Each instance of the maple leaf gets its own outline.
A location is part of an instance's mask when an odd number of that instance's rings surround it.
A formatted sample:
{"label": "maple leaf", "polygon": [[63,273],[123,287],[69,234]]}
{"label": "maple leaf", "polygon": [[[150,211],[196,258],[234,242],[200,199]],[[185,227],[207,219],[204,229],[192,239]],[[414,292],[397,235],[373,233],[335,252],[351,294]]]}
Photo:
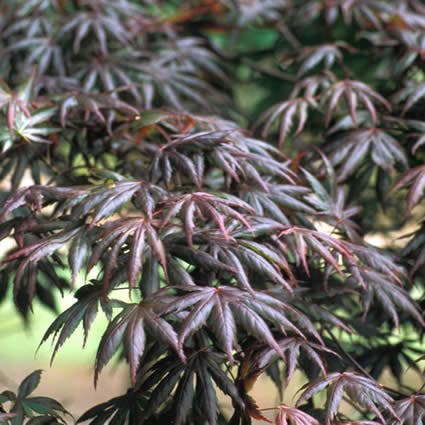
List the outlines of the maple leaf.
{"label": "maple leaf", "polygon": [[96,356],[94,381],[96,385],[101,370],[108,363],[119,347],[122,341],[124,350],[124,354],[130,366],[130,376],[132,384],[135,385],[137,370],[146,345],[146,330],[148,330],[150,335],[160,343],[164,343],[175,350],[183,361],[185,360],[181,345],[178,341],[177,335],[172,326],[155,312],[155,309],[161,308],[161,299],[158,295],[156,298],[147,298],[137,304],[124,304],[122,310],[109,324],[103,335],[98,348]]}
{"label": "maple leaf", "polygon": [[330,43],[314,46],[308,46],[301,49],[295,54],[288,57],[284,57],[282,60],[284,65],[288,65],[294,62],[301,62],[297,74],[297,79],[316,67],[322,62],[326,69],[330,69],[336,62],[341,65],[343,61],[343,50],[353,53],[354,49],[347,43],[340,41],[334,43]]}
{"label": "maple leaf", "polygon": [[264,128],[262,132],[262,136],[265,137],[269,134],[271,126],[280,115],[279,140],[279,147],[282,147],[285,140],[291,129],[295,119],[297,117],[298,125],[293,137],[295,137],[303,131],[308,117],[308,108],[317,108],[316,100],[312,97],[305,97],[303,98],[294,98],[276,105],[267,110],[259,119],[255,125],[258,126],[265,122]]}
{"label": "maple leaf", "polygon": [[[300,353],[302,350],[310,360],[319,367],[325,377],[326,375],[325,363],[318,352],[335,354],[333,351],[321,345],[307,341],[303,338],[299,336],[294,336],[292,337],[285,337],[278,340],[278,344],[285,356],[286,373],[285,380],[286,386],[292,378],[297,366]],[[257,353],[253,361],[261,371],[269,366],[279,358],[278,354],[274,349],[266,348]]]}
{"label": "maple leaf", "polygon": [[406,399],[402,399],[395,402],[394,409],[398,419],[392,419],[391,424],[392,425],[398,424],[403,425],[416,425],[421,423],[425,418],[425,395],[421,394],[414,394]]}
{"label": "maple leaf", "polygon": [[173,301],[165,309],[166,313],[191,309],[181,325],[178,340],[181,348],[185,340],[199,329],[208,324],[230,361],[234,362],[233,351],[237,346],[236,324],[240,325],[256,338],[272,347],[279,355],[283,356],[283,352],[273,334],[269,322],[282,329],[294,332],[299,335],[304,335],[297,325],[298,320],[307,331],[320,338],[305,315],[294,308],[266,294],[258,291],[253,294],[227,285],[222,285],[218,288],[210,287],[186,287],[178,288],[184,295],[175,296]]}
{"label": "maple leaf", "polygon": [[[178,215],[183,222],[188,244],[193,250],[193,243],[192,238],[195,226],[195,222],[196,218],[205,221],[209,218],[219,229],[226,239],[231,239],[227,231],[225,222],[231,220],[235,220],[241,223],[248,228],[251,228],[249,223],[243,214],[252,213],[253,209],[247,204],[237,198],[233,198],[230,196],[218,196],[212,193],[200,192],[195,192],[187,195],[178,195],[168,199],[166,205],[168,209],[162,222],[162,227],[167,226],[171,219]],[[242,213],[238,212],[236,208],[240,209]]]}
{"label": "maple leaf", "polygon": [[354,174],[369,154],[373,163],[387,172],[391,173],[397,163],[406,168],[407,166],[407,158],[403,148],[395,138],[383,130],[378,128],[369,128],[365,129],[357,129],[340,134],[327,144],[326,151],[330,152],[329,159],[334,167],[338,167],[338,180],[342,181]]}
{"label": "maple leaf", "polygon": [[[139,376],[138,385],[141,389],[153,387],[149,400],[143,412],[141,423],[150,423],[153,414],[167,403],[171,403],[171,413],[174,423],[182,425],[191,413],[195,417],[203,417],[211,425],[215,425],[217,421],[217,399],[213,388],[214,384],[225,394],[231,397],[233,403],[241,409],[245,409],[245,405],[235,384],[222,369],[223,355],[204,345],[201,349],[191,351],[187,357],[187,361],[184,365],[179,359],[172,355],[167,356],[155,362],[151,376]],[[195,394],[199,403],[194,403]]]}
{"label": "maple leaf", "polygon": [[75,36],[73,39],[73,49],[74,53],[78,53],[83,40],[91,35],[95,37],[100,49],[103,54],[107,54],[108,50],[108,45],[107,41],[108,37],[116,38],[123,46],[129,42],[129,35],[118,15],[111,10],[103,10],[95,8],[93,10],[87,11],[80,11],[70,16],[66,24],[61,29],[61,33],[65,34],[69,32],[74,32]]}
{"label": "maple leaf", "polygon": [[33,89],[33,78],[28,79],[28,80],[15,90],[12,90],[4,81],[0,81],[0,108],[5,110],[7,123],[7,127],[9,135],[9,143],[3,149],[7,149],[10,142],[13,138],[13,131],[17,114],[22,114],[28,118],[31,116],[30,107],[30,101]]}
{"label": "maple leaf", "polygon": [[304,390],[297,402],[297,406],[309,399],[316,393],[328,387],[326,406],[325,424],[330,425],[337,414],[339,406],[342,400],[344,392],[354,403],[358,404],[363,408],[377,416],[382,424],[386,422],[378,406],[389,412],[393,417],[397,416],[392,406],[393,400],[381,387],[372,380],[353,372],[345,372],[341,373],[335,373],[331,374],[326,377],[305,385]]}
{"label": "maple leaf", "polygon": [[320,0],[313,0],[299,9],[299,16],[310,21],[320,16],[324,18],[328,24],[334,24],[341,15],[344,20],[345,24],[351,24],[354,18],[357,23],[362,27],[367,27],[370,25],[378,29],[382,27],[382,19],[380,13],[383,7],[382,2],[377,2],[366,0],[335,0],[330,3],[324,3]]}
{"label": "maple leaf", "polygon": [[87,339],[89,331],[93,322],[97,315],[99,304],[109,320],[112,316],[112,306],[114,303],[109,301],[103,302],[101,297],[102,293],[102,286],[90,284],[82,287],[75,293],[76,302],[56,318],[46,331],[40,343],[40,347],[48,338],[52,336],[54,341],[56,341],[51,358],[52,363],[58,350],[75,331],[81,322],[83,326],[84,336],[84,346]]}
{"label": "maple leaf", "polygon": [[[89,258],[87,267],[88,271],[99,262],[104,254],[109,253],[102,261],[104,265],[103,278],[103,282],[106,288],[110,280],[113,271],[117,268],[119,255],[127,241],[131,236],[131,243],[126,243],[129,246],[127,267],[128,279],[130,285],[130,289],[132,289],[141,270],[143,262],[146,258],[146,255],[153,255],[160,263],[166,274],[167,270],[166,250],[164,244],[159,235],[154,221],[142,217],[131,217],[109,221],[101,226],[102,231],[98,236],[98,241]],[[149,249],[149,253],[145,253],[145,248]]]}
{"label": "maple leaf", "polygon": [[338,105],[341,100],[344,100],[345,105],[352,119],[353,123],[357,124],[357,113],[359,101],[366,107],[366,108],[374,124],[377,120],[377,113],[375,103],[383,107],[388,111],[391,111],[391,105],[385,98],[375,91],[369,86],[361,81],[347,80],[335,81],[324,93],[321,98],[321,104],[326,107],[327,112],[325,120],[327,126],[329,124],[333,114],[337,109]]}

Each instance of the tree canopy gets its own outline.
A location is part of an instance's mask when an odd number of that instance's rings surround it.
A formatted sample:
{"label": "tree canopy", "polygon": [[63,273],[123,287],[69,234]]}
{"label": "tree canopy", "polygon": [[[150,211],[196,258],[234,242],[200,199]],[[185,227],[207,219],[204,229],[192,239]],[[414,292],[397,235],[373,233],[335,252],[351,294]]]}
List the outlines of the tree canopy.
{"label": "tree canopy", "polygon": [[[418,0],[178,0],[174,1],[90,0],[3,0],[0,17],[0,184],[0,240],[13,241],[11,250],[0,254],[0,300],[11,299],[27,325],[37,317],[34,299],[57,313],[40,343],[53,339],[52,359],[78,327],[84,328],[84,344],[98,315],[109,318],[94,360],[94,383],[115,354],[127,363],[131,385],[127,392],[88,410],[76,422],[91,424],[249,425],[260,420],[278,425],[421,424],[425,418],[424,364],[425,248],[424,202],[425,160],[425,6]],[[40,381],[41,370],[26,377],[15,393],[9,390],[0,393],[0,422],[13,425],[63,424],[73,420],[62,405],[50,397],[31,396]],[[249,393],[259,376],[267,374],[282,395],[297,370],[308,379],[291,405],[259,406]],[[69,291],[75,295],[75,303],[63,311],[59,295]],[[407,369],[415,370],[422,383],[414,387],[404,379]],[[218,401],[218,392],[224,393],[233,407],[229,417]],[[386,370],[395,378],[396,386],[383,385]],[[378,232],[384,239],[379,246],[371,242]]]}

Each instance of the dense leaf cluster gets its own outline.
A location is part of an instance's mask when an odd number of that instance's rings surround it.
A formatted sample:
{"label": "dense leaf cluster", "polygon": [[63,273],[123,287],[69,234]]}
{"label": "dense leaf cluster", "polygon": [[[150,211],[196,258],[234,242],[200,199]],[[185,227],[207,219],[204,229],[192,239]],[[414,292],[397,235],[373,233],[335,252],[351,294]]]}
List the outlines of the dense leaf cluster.
{"label": "dense leaf cluster", "polygon": [[[270,409],[276,425],[421,424],[425,417],[425,387],[412,386],[403,379],[408,368],[422,374],[425,291],[425,224],[417,225],[423,213],[425,122],[425,76],[424,72],[425,8],[420,1],[350,0],[204,0],[200,1],[62,0],[5,0],[0,19],[0,78],[0,240],[13,241],[14,248],[3,255],[0,267],[0,300],[10,295],[23,318],[30,323],[34,299],[58,313],[41,340],[54,339],[53,356],[80,325],[87,340],[92,323],[102,311],[110,321],[99,343],[95,363],[95,379],[116,353],[128,363],[131,386],[127,392],[87,411],[78,421],[94,424],[215,424],[250,425],[254,420],[269,421]],[[50,398],[40,402],[50,408],[42,413],[24,390],[0,393],[0,423],[62,423],[59,414],[67,412]],[[266,372],[282,394],[297,369],[308,379],[293,407],[284,403],[262,411],[249,393],[257,378]],[[395,245],[387,236],[386,250],[370,244],[370,234],[400,229],[407,221],[414,230]],[[59,313],[57,292],[73,291],[76,303]],[[218,404],[217,389],[229,398],[234,409],[228,417]],[[382,374],[389,369],[398,386],[383,386]],[[6,402],[15,403],[7,413],[1,413]],[[26,379],[37,383],[39,371]],[[41,420],[33,412],[47,414]]]}

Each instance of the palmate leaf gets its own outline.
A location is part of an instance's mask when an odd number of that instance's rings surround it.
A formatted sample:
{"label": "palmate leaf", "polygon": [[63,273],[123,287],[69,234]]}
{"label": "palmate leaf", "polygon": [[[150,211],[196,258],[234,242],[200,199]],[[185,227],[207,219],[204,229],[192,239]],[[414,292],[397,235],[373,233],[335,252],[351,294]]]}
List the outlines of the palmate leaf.
{"label": "palmate leaf", "polygon": [[346,108],[351,116],[353,123],[357,124],[357,114],[359,103],[362,103],[369,113],[373,123],[377,123],[377,113],[375,104],[385,108],[387,111],[391,111],[391,104],[382,96],[376,92],[369,86],[361,81],[349,80],[335,81],[324,93],[321,98],[321,104],[325,107],[327,112],[325,120],[328,126],[333,115],[337,109],[340,102],[343,100]]}
{"label": "palmate leaf", "polygon": [[[160,54],[156,57],[152,58],[149,62],[140,64],[139,69],[141,77],[140,82],[141,90],[143,94],[145,108],[151,108],[155,106],[154,101],[155,98],[160,98],[163,104],[168,105],[173,109],[187,111],[186,105],[194,105],[208,111],[217,110],[217,105],[223,105],[228,101],[227,97],[207,82],[199,77],[197,73],[190,64],[181,64],[173,62],[168,62],[168,57],[162,58]],[[199,92],[203,92],[208,94],[208,102]]]}
{"label": "palmate leaf", "polygon": [[84,39],[90,36],[95,39],[101,52],[106,55],[108,51],[108,38],[116,39],[124,46],[129,44],[129,34],[125,27],[125,23],[117,13],[110,8],[104,9],[96,7],[89,11],[80,11],[70,16],[66,23],[61,29],[61,36],[65,35],[70,32],[74,33],[73,42],[73,52],[77,54],[80,49],[81,43]]}
{"label": "palmate leaf", "polygon": [[[210,247],[206,245],[205,234],[202,234],[202,238],[198,239],[197,235],[195,235],[195,244],[197,245],[202,242],[203,245],[198,247],[196,250],[191,250],[187,245],[185,236],[182,234],[175,234],[171,235],[167,235],[167,239],[166,243],[170,256],[175,257],[174,264],[179,263],[179,260],[182,260],[183,264],[190,264],[202,271],[203,275],[202,280],[209,280],[209,274],[224,273],[229,273],[231,276],[236,275],[236,269],[223,262],[218,259],[218,254],[214,249],[215,245],[213,243],[211,250],[207,249]],[[186,271],[181,276],[181,282],[190,285],[194,281]],[[179,285],[179,279],[175,282]],[[211,235],[208,233],[207,237]]]}
{"label": "palmate leaf", "polygon": [[306,272],[309,273],[310,254],[318,255],[318,257],[324,259],[326,264],[331,267],[337,272],[342,275],[343,271],[338,261],[339,256],[351,264],[356,262],[353,251],[343,242],[323,232],[303,228],[296,226],[281,226],[280,232],[275,242],[278,248],[284,253],[288,251],[293,253],[297,265],[302,265]]}
{"label": "palmate leaf", "polygon": [[[85,262],[85,258],[88,257],[88,271],[99,261],[106,250],[111,249],[110,255],[105,263],[104,272],[104,282],[106,287],[115,268],[117,259],[121,249],[129,236],[133,234],[128,263],[128,279],[132,288],[143,264],[143,251],[146,237],[152,253],[166,271],[166,255],[165,250],[156,230],[159,225],[152,223],[149,218],[142,216],[108,222],[90,231],[94,224],[101,220],[132,199],[136,205],[141,207],[147,215],[151,217],[157,201],[164,196],[164,190],[142,182],[130,182],[125,181],[106,186],[96,186],[87,190],[36,186],[22,189],[6,200],[1,216],[5,216],[25,203],[34,204],[37,210],[41,210],[46,202],[55,200],[68,201],[60,204],[59,209],[71,209],[71,219],[79,220],[91,215],[92,219],[88,228],[65,230],[54,235],[39,239],[29,245],[23,246],[17,251],[9,256],[5,261],[21,260],[15,276],[15,284],[17,288],[25,273],[30,269],[35,272],[35,267],[38,261],[52,254],[71,241],[71,245],[68,257],[72,272],[72,280],[74,283],[78,272]],[[92,245],[98,241],[99,236],[103,239],[93,249]],[[36,275],[32,273],[34,285]]]}
{"label": "palmate leaf", "polygon": [[[208,219],[215,224],[226,239],[231,239],[226,229],[226,222],[230,221],[237,221],[250,229],[250,225],[244,215],[254,212],[252,208],[240,199],[229,196],[218,196],[214,194],[205,192],[195,192],[187,195],[178,195],[167,199],[166,208],[168,208],[162,221],[161,227],[165,227],[174,217],[178,216],[183,223],[186,236],[189,247],[193,249],[193,244],[192,237],[197,219],[204,221]],[[242,213],[238,212],[236,208],[240,209]]]}
{"label": "palmate leaf", "polygon": [[317,393],[327,388],[325,425],[331,425],[332,421],[337,415],[339,406],[345,393],[351,401],[367,411],[376,415],[382,424],[387,424],[380,410],[383,409],[388,412],[396,419],[397,416],[392,406],[393,400],[376,382],[370,379],[353,372],[345,372],[341,373],[335,373],[331,374],[326,377],[305,385],[303,392],[297,401],[297,406],[310,399]]}
{"label": "palmate leaf", "polygon": [[418,425],[422,424],[425,419],[425,395],[421,394],[414,394],[406,399],[399,400],[395,402],[394,409],[398,419],[394,419],[389,423],[392,425],[398,424],[403,425]]}
{"label": "palmate leaf", "polygon": [[59,312],[57,308],[58,304],[54,293],[57,289],[63,296],[63,291],[69,287],[67,280],[60,276],[60,270],[56,262],[52,263],[49,258],[42,258],[37,265],[27,267],[25,272],[19,280],[15,280],[16,271],[19,266],[19,262],[17,260],[9,262],[6,267],[1,269],[0,274],[2,283],[1,288],[3,297],[6,294],[10,281],[13,281],[13,300],[18,311],[25,321],[31,318],[29,314],[32,310],[34,299],[55,313]]}
{"label": "palmate leaf", "polygon": [[[142,105],[143,102],[140,88],[143,88],[142,82],[134,78],[142,71],[139,63],[142,59],[141,55],[136,51],[132,51],[126,48],[124,55],[121,50],[112,51],[105,57],[92,56],[90,63],[85,62],[81,63],[75,75],[79,80],[84,92],[88,92],[92,95],[96,95],[99,91],[109,93],[111,98],[116,99],[123,98],[128,93],[133,98],[136,105]],[[123,101],[122,105],[126,105]]]}
{"label": "palmate leaf", "polygon": [[[134,384],[135,378],[140,359],[144,351],[146,339],[145,329],[160,343],[166,343],[176,350],[183,360],[185,355],[178,346],[177,335],[169,323],[154,312],[165,302],[158,295],[155,299],[149,298],[137,304],[126,304],[122,302],[113,300],[103,300],[103,285],[87,285],[79,289],[76,294],[78,301],[55,319],[44,335],[40,345],[52,335],[56,342],[52,357],[53,361],[57,351],[74,332],[81,322],[84,330],[84,345],[91,326],[98,312],[99,304],[107,317],[111,320],[113,307],[120,307],[121,311],[109,324],[102,337],[97,351],[95,367],[95,385],[102,368],[106,365],[122,343],[124,347],[124,354],[130,366],[130,376]],[[168,296],[164,299],[168,301]]]}
{"label": "palmate leaf", "polygon": [[348,131],[341,134],[329,142],[325,147],[325,152],[329,152],[329,159],[334,167],[338,168],[338,181],[343,181],[356,172],[365,160],[370,160],[377,166],[387,172],[391,173],[394,168],[395,164],[400,164],[402,167],[407,168],[407,158],[403,148],[396,139],[387,132],[381,129],[375,128],[368,128]]}
{"label": "palmate leaf", "polygon": [[[399,264],[396,257],[387,251],[377,248],[373,246],[364,244],[362,245],[348,242],[344,242],[345,246],[354,253],[362,265],[367,267],[364,269],[375,271],[384,275],[386,275],[388,280],[401,286],[407,277],[405,269]],[[354,270],[350,270],[353,275],[357,274]],[[357,275],[356,278],[361,282],[361,278]]]}
{"label": "palmate leaf", "polygon": [[5,29],[5,36],[8,37],[12,35],[20,35],[25,34],[26,37],[30,37],[52,32],[52,26],[48,19],[46,19],[47,11],[51,12],[59,9],[57,0],[31,0],[24,4],[19,4],[14,8],[8,10],[8,12],[14,14],[13,19],[11,19]]}
{"label": "palmate leaf", "polygon": [[360,272],[364,283],[366,287],[362,295],[364,307],[364,315],[366,316],[372,305],[373,300],[376,299],[384,310],[392,319],[396,327],[399,328],[399,316],[396,310],[400,310],[404,311],[417,320],[418,323],[424,326],[425,322],[418,308],[404,289],[393,282],[390,281],[386,275],[368,270],[364,270]]}
{"label": "palmate leaf", "polygon": [[80,190],[78,195],[64,206],[67,209],[71,208],[71,220],[76,220],[91,217],[89,228],[93,228],[98,222],[111,215],[131,201],[150,218],[158,201],[163,199],[168,194],[163,188],[144,181],[128,181],[124,180],[102,185],[94,185],[84,190]]}
{"label": "palmate leaf", "polygon": [[126,394],[113,398],[106,402],[96,405],[88,410],[78,419],[77,423],[89,421],[88,423],[93,425],[106,423],[107,422],[112,425],[122,425],[126,423],[131,424],[136,424],[140,423],[141,417],[146,401],[145,397],[136,390],[129,389]]}
{"label": "palmate leaf", "polygon": [[159,235],[158,231],[159,223],[154,220],[150,220],[142,216],[137,217],[131,217],[109,221],[101,226],[102,231],[97,238],[97,244],[90,255],[87,266],[88,270],[92,269],[101,259],[105,254],[103,276],[103,284],[107,287],[113,272],[118,266],[118,259],[120,252],[128,239],[132,236],[131,243],[127,244],[129,247],[127,267],[127,271],[130,288],[133,288],[142,267],[145,249],[150,249],[151,254],[158,260],[167,276],[167,270],[166,249]]}
{"label": "palmate leaf", "polygon": [[[276,250],[273,246],[266,243],[262,244],[251,240],[241,238],[237,240],[240,245],[238,248],[227,248],[223,250],[223,261],[236,269],[236,276],[240,284],[250,291],[249,280],[249,272],[253,273],[287,291],[292,292],[295,284],[293,274],[287,259]],[[284,276],[282,272],[286,272],[289,278],[289,282]],[[246,278],[243,276],[246,272]],[[242,268],[246,269],[245,273]]]}
{"label": "palmate leaf", "polygon": [[[292,286],[283,275],[282,270],[286,271],[290,278],[293,278],[287,259],[272,246],[260,244],[247,238],[255,235],[255,226],[245,231],[237,231],[231,234],[232,239],[228,240],[221,233],[211,230],[198,232],[194,236],[194,244],[198,246],[196,251],[192,250],[182,243],[181,236],[175,235],[167,241],[167,246],[171,254],[190,264],[194,264],[202,270],[210,270],[220,273],[225,273],[231,277],[235,277],[238,285],[245,290],[252,293],[251,280],[249,276],[260,277],[263,281],[272,283],[291,292]],[[202,280],[206,279],[208,275],[204,274]],[[238,238],[233,241],[233,237]]]}
{"label": "palmate leaf", "polygon": [[290,96],[291,99],[300,98],[320,98],[321,94],[327,90],[332,84],[333,75],[326,71],[325,72],[306,77],[296,82]]}
{"label": "palmate leaf", "polygon": [[10,194],[3,204],[0,213],[0,220],[4,221],[6,217],[19,207],[26,205],[38,212],[42,209],[44,205],[50,202],[57,201],[61,202],[75,197],[82,193],[79,189],[73,188],[56,187],[52,186],[35,185],[35,186],[24,187],[17,190],[14,193]]}
{"label": "palmate leaf", "polygon": [[61,47],[52,35],[52,29],[48,28],[46,35],[42,33],[31,37],[20,39],[14,43],[10,43],[5,52],[11,52],[19,50],[24,51],[25,59],[23,66],[27,67],[28,70],[35,65],[37,65],[38,71],[41,74],[47,73],[52,67],[56,73],[63,76],[65,72],[63,54]]}
{"label": "palmate leaf", "polygon": [[179,347],[183,347],[184,341],[199,329],[206,326],[211,330],[216,337],[219,345],[226,354],[229,360],[233,362],[233,350],[237,348],[237,325],[242,327],[257,339],[267,344],[283,357],[283,352],[273,335],[271,327],[267,322],[272,323],[277,327],[279,332],[290,331],[304,337],[303,330],[312,335],[320,341],[320,337],[307,317],[291,306],[272,297],[266,293],[257,291],[253,294],[227,285],[222,285],[218,287],[182,287],[177,289],[182,293],[174,298],[165,308],[165,312],[181,311],[190,309],[180,328],[178,337]]}
{"label": "palmate leaf", "polygon": [[[398,50],[397,54],[390,58],[393,74],[396,78],[400,76],[405,72],[418,60],[422,60],[424,53],[423,47],[425,42],[425,38],[422,29],[415,30],[413,24],[405,21],[406,17],[402,17],[398,14],[402,8],[400,8],[390,19],[386,18],[383,23],[391,28],[390,31],[382,32],[366,32],[363,37],[370,41],[376,48],[390,47]],[[418,90],[421,91],[421,85],[416,81],[405,81],[404,85],[405,87],[396,92],[392,97],[395,103],[402,103],[407,96],[413,102],[415,95],[411,93],[410,88],[417,86]],[[412,14],[407,20],[411,20],[416,18],[423,19],[423,14]],[[380,3],[384,6],[384,2]]]}
{"label": "palmate leaf", "polygon": [[343,51],[353,52],[354,50],[349,44],[338,40],[337,42],[333,43],[304,47],[294,54],[295,55],[285,56],[282,60],[284,65],[288,65],[294,62],[301,63],[297,73],[297,79],[315,68],[322,62],[326,69],[330,69],[335,63],[342,64],[343,60]]}
{"label": "palmate leaf", "polygon": [[295,183],[295,174],[290,168],[290,161],[275,148],[267,143],[248,137],[234,124],[228,121],[195,115],[162,113],[153,110],[153,117],[147,121],[143,118],[145,114],[127,124],[123,124],[120,129],[128,143],[128,149],[139,154],[149,173],[144,169],[131,169],[132,173],[157,184],[165,184],[169,188],[179,185],[195,185],[199,190],[204,186],[215,189],[222,188],[221,178],[225,179],[226,189],[234,182],[254,183],[266,190],[265,176],[273,176],[285,182]]}
{"label": "palmate leaf", "polygon": [[301,410],[287,405],[282,403],[277,407],[279,410],[279,412],[275,419],[275,425],[319,425],[319,422],[311,416]]}
{"label": "palmate leaf", "polygon": [[397,327],[399,323],[399,318],[397,310],[406,312],[422,325],[424,322],[417,307],[403,287],[403,282],[406,278],[405,270],[394,261],[394,258],[379,250],[370,246],[363,246],[345,242],[347,246],[355,255],[360,263],[359,265],[351,264],[347,263],[348,269],[351,273],[351,277],[347,279],[346,283],[350,284],[359,285],[362,287],[361,295],[364,307],[364,314],[366,315],[375,299],[392,319]]}
{"label": "palmate leaf", "polygon": [[[106,122],[113,110],[123,114],[137,116],[138,110],[129,104],[117,98],[113,97],[109,94],[76,92],[71,92],[63,95],[58,99],[60,103],[60,119],[62,127],[70,126],[83,119],[85,122],[89,121],[91,116],[93,115],[101,122]],[[109,112],[107,117],[105,117],[105,111]]]}
{"label": "palmate leaf", "polygon": [[[235,129],[197,132],[193,134],[177,136],[157,149],[152,159],[151,174],[153,181],[163,180],[169,187],[178,175],[180,180],[188,180],[199,189],[206,177],[204,172],[211,166],[218,167],[229,179],[237,181],[254,181],[265,188],[261,172],[280,177],[287,181],[294,182],[293,177],[294,173],[290,170],[287,163],[277,161],[264,149],[259,149],[261,146],[251,139],[242,139]],[[152,155],[152,147],[149,148],[148,154]],[[260,152],[253,151],[255,146]]]}
{"label": "palmate leaf", "polygon": [[16,114],[24,114],[28,119],[31,115],[30,108],[30,101],[33,89],[33,78],[30,78],[14,91],[2,80],[0,82],[0,108],[5,110],[5,114],[7,122],[7,126],[9,133],[10,139],[12,139],[13,131],[15,124]]}
{"label": "palmate leaf", "polygon": [[58,350],[64,343],[74,332],[81,323],[84,331],[84,346],[87,339],[89,331],[93,322],[97,315],[99,304],[110,321],[112,314],[112,307],[115,303],[108,300],[105,302],[102,298],[102,285],[85,285],[78,290],[75,295],[78,301],[58,316],[49,327],[46,331],[40,343],[40,347],[48,338],[52,336],[54,341],[56,341],[51,360],[52,363]]}
{"label": "palmate leaf", "polygon": [[[356,274],[356,279],[362,284],[359,268],[368,252],[368,248],[362,248],[362,246],[348,243],[331,235],[316,230],[290,225],[283,225],[273,220],[262,218],[257,218],[258,224],[253,222],[251,231],[239,232],[234,233],[238,241],[244,248],[249,248],[248,253],[254,253],[281,270],[287,273],[292,284],[296,286],[294,277],[293,264],[297,267],[302,267],[309,276],[311,266],[327,270],[327,273],[336,272],[342,277],[346,271]],[[374,258],[371,259],[371,267],[389,272],[396,282],[401,283],[399,276],[404,273],[401,269],[384,256],[375,253]],[[292,292],[293,287],[275,273],[270,275],[270,281],[281,284]],[[270,243],[259,243],[249,239],[260,236],[270,235]],[[382,267],[373,260],[383,256]],[[264,273],[264,270],[258,269],[258,273]],[[245,261],[248,267],[251,262]],[[238,250],[234,249],[236,255]]]}
{"label": "palmate leaf", "polygon": [[48,121],[56,114],[56,107],[51,107],[49,108],[42,108],[38,109],[29,116],[24,113],[18,112],[15,117],[12,134],[0,133],[0,141],[4,143],[8,147],[14,140],[24,140],[25,142],[52,143],[47,137],[51,134],[57,133],[61,129],[51,126]]}
{"label": "palmate leaf", "polygon": [[[54,269],[50,270],[52,266],[45,262],[45,259],[55,254],[55,252],[64,247],[77,233],[79,229],[74,229],[57,234],[53,236],[44,238],[21,248],[7,256],[3,263],[18,260],[19,265],[17,266],[14,278],[14,296],[16,302],[21,288],[25,285],[29,303],[31,303],[37,287],[37,279],[38,269],[42,270],[44,264],[44,271],[48,273],[49,279],[53,281],[56,286],[61,287],[60,280],[58,285],[55,277],[56,273]],[[55,260],[60,264],[56,257]],[[39,267],[38,263],[42,263]]]}
{"label": "palmate leaf", "polygon": [[183,65],[194,72],[204,71],[216,79],[225,83],[229,81],[227,76],[221,68],[220,65],[219,57],[210,50],[204,40],[199,37],[186,37],[174,38],[165,40],[163,44],[160,45],[161,55],[160,53],[161,59],[164,63],[175,63]]}
{"label": "palmate leaf", "polygon": [[256,126],[258,126],[265,122],[265,124],[262,132],[262,136],[265,137],[269,134],[271,127],[278,117],[280,117],[279,140],[279,147],[282,147],[285,140],[291,129],[296,118],[298,122],[298,125],[294,133],[294,137],[300,134],[304,129],[308,116],[308,108],[317,108],[317,103],[313,97],[304,97],[302,98],[294,98],[276,105],[267,110],[259,119]]}
{"label": "palmate leaf", "polygon": [[[169,143],[165,144],[157,149],[152,159],[151,171],[152,181],[158,181],[163,180],[168,187],[171,186],[171,182],[175,180],[177,176],[181,180],[188,180],[198,188],[200,188],[204,180],[206,154],[212,151],[221,151],[216,147],[223,144],[226,152],[226,139],[227,133],[221,132],[214,132],[204,133],[204,132],[189,136],[183,136],[175,141],[169,140]],[[238,179],[238,173],[228,162],[224,162],[221,167],[234,178]],[[239,172],[240,167],[235,164]]]}
{"label": "palmate leaf", "polygon": [[179,343],[177,335],[172,326],[164,319],[157,314],[155,310],[161,309],[163,302],[158,294],[155,298],[148,298],[142,301],[138,304],[125,304],[122,310],[110,323],[104,333],[100,342],[96,356],[95,369],[95,376],[94,380],[96,385],[101,370],[109,361],[118,349],[122,341],[124,349],[124,354],[130,366],[130,376],[132,384],[135,384],[137,370],[139,366],[140,359],[145,349],[146,339],[146,330],[149,330],[149,335],[161,344],[164,343],[172,348],[176,351],[183,362],[185,362],[185,356],[183,352],[182,345]]}
{"label": "palmate leaf", "polygon": [[[327,374],[324,361],[320,355],[324,353],[337,354],[322,345],[310,342],[303,338],[298,336],[293,337],[285,337],[278,340],[278,344],[285,356],[284,362],[286,367],[285,385],[287,386],[293,375],[298,365],[298,359],[302,351],[322,372],[325,377]],[[278,353],[272,348],[265,348],[255,355],[253,362],[257,364],[259,369],[263,370],[279,359]]]}
{"label": "palmate leaf", "polygon": [[259,216],[269,217],[279,222],[287,225],[294,224],[292,221],[296,212],[314,214],[316,211],[305,202],[311,193],[308,188],[300,185],[280,184],[275,184],[267,182],[267,193],[263,188],[252,185],[241,188],[240,195],[243,200],[255,210],[255,214]]}
{"label": "palmate leaf", "polygon": [[334,24],[340,16],[344,19],[345,24],[350,24],[354,20],[361,26],[381,28],[382,23],[382,19],[379,13],[383,6],[383,2],[379,1],[361,0],[336,0],[330,3],[324,3],[320,0],[314,0],[309,2],[299,9],[299,16],[309,21],[315,19],[319,16],[323,16],[328,24]]}
{"label": "palmate leaf", "polygon": [[217,424],[218,403],[214,389],[214,385],[231,398],[234,405],[240,408],[245,407],[235,384],[222,369],[223,355],[214,351],[211,347],[205,346],[200,349],[194,350],[188,353],[186,365],[182,363],[176,356],[171,354],[161,359],[157,359],[152,368],[152,374],[150,375],[140,373],[137,385],[141,390],[153,388],[148,401],[141,423],[152,423],[155,414],[159,411],[171,412],[169,420],[176,424],[183,425],[188,417],[192,417],[196,424],[197,418],[199,422],[206,421],[212,425]]}

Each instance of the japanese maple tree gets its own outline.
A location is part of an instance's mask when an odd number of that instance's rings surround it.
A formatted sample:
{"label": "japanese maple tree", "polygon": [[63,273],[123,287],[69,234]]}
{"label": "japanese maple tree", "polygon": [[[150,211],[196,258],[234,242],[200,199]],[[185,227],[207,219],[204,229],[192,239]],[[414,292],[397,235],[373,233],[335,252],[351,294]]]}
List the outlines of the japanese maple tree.
{"label": "japanese maple tree", "polygon": [[[0,238],[14,241],[12,250],[0,253],[0,300],[12,297],[18,312],[29,325],[37,316],[34,299],[58,314],[40,341],[54,340],[52,359],[78,327],[83,327],[85,341],[97,316],[104,313],[110,322],[99,341],[94,364],[95,382],[115,354],[129,366],[129,391],[88,410],[76,421],[91,424],[247,425],[259,421],[298,425],[389,424],[420,425],[425,418],[423,311],[425,304],[425,225],[423,221],[425,180],[425,6],[418,0],[145,0],[4,0],[0,6],[0,184]],[[0,424],[64,424],[73,419],[61,404],[48,397],[29,397],[41,379],[37,370],[22,382],[16,393],[9,390],[0,393]],[[267,373],[282,395],[297,370],[308,380],[291,405],[259,406],[249,392],[259,376]],[[62,309],[59,295],[70,291],[76,297],[72,307]],[[233,412],[225,414],[217,399],[218,389],[227,397]],[[416,387],[404,379],[409,368],[423,379]],[[398,385],[386,386],[382,380],[384,371],[389,371]],[[373,246],[370,236],[380,231],[385,245]],[[393,230],[403,237],[395,241]]]}

